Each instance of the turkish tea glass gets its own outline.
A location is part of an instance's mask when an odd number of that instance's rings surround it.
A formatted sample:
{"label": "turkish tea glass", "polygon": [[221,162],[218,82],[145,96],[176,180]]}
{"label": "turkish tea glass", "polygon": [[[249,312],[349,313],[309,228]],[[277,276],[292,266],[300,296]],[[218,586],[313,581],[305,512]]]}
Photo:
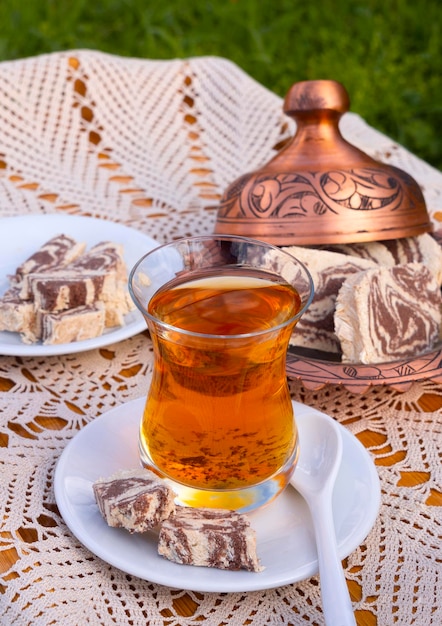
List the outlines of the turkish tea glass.
{"label": "turkish tea glass", "polygon": [[298,436],[286,375],[286,351],[295,325],[312,300],[313,286],[311,277],[304,265],[285,251],[266,243],[236,236],[213,235],[186,238],[158,247],[141,258],[130,272],[129,285],[131,296],[146,320],[154,350],[153,373],[139,430],[139,447],[142,464],[167,481],[176,492],[178,502],[189,506],[225,508],[242,512],[250,511],[271,501],[286,487],[294,470],[298,455]]}

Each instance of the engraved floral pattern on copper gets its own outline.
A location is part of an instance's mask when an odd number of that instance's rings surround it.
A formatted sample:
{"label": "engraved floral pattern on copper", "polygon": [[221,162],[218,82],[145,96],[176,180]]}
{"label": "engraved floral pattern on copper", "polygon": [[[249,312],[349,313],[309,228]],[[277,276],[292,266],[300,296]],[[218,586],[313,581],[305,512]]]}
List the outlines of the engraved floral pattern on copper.
{"label": "engraved floral pattern on copper", "polygon": [[219,216],[225,218],[239,217],[264,219],[298,217],[314,214],[321,216],[328,212],[343,215],[349,210],[375,211],[379,209],[397,210],[402,204],[404,197],[404,190],[401,178],[392,176],[376,168],[361,168],[347,171],[343,170],[333,170],[326,172],[305,172],[301,174],[282,173],[277,175],[265,174],[243,175],[229,191],[220,206]]}

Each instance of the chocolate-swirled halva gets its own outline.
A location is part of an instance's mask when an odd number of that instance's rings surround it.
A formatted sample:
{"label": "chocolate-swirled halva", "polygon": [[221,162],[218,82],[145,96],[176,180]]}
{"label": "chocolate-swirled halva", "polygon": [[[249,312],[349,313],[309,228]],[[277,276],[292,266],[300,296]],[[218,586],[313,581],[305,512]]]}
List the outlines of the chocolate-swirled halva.
{"label": "chocolate-swirled halva", "polygon": [[244,569],[249,571],[258,572],[263,570],[256,553],[256,540],[255,531],[251,528],[248,518],[244,515],[231,510],[203,508],[177,507],[176,513],[162,523],[159,536],[158,553],[171,561],[179,564],[212,567],[229,570],[237,570]]}
{"label": "chocolate-swirled halva", "polygon": [[409,263],[386,268],[371,269],[347,278],[337,295],[335,317],[335,331],[340,341],[343,355],[341,361],[356,363],[380,363],[417,355],[432,348],[439,339],[441,324],[442,296],[438,282],[427,266],[420,263]]}

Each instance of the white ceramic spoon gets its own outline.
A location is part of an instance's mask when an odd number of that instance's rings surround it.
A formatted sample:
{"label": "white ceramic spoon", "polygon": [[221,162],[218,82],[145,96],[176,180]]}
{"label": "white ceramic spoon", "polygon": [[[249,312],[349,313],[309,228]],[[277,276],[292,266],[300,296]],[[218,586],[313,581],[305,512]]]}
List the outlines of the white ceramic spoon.
{"label": "white ceramic spoon", "polygon": [[297,466],[290,482],[306,501],[309,507],[314,527],[319,566],[323,612],[327,626],[354,626],[356,623],[342,566],[338,553],[332,510],[332,493],[342,454],[342,440],[337,423],[327,416],[313,412],[303,418],[303,426],[300,438],[300,453]]}

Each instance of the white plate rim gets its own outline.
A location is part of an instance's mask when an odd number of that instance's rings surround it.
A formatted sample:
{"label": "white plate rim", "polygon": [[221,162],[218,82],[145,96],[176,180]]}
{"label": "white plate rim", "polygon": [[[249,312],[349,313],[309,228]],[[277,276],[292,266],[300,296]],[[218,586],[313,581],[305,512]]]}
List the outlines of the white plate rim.
{"label": "white plate rim", "polygon": [[[273,588],[307,579],[319,572],[312,526],[306,523],[306,504],[291,486],[272,503],[263,509],[250,514],[252,526],[257,530],[258,541],[257,550],[265,569],[260,574],[243,571],[233,572],[216,569],[178,565],[170,562],[156,554],[156,539],[151,535],[131,535],[127,531],[108,527],[99,512],[93,496],[92,484],[96,479],[121,469],[138,466],[138,426],[146,397],[141,397],[109,410],[83,428],[66,446],[57,463],[54,479],[55,498],[60,512],[66,524],[75,537],[89,550],[104,561],[131,575],[165,586],[202,592],[247,592]],[[343,457],[336,484],[333,506],[340,559],[345,558],[362,543],[375,523],[380,507],[380,486],[378,474],[368,451],[348,429],[338,423],[343,442]],[[313,545],[307,552],[305,561],[293,569],[285,554],[291,555],[288,543],[298,541],[289,528],[285,529],[287,535],[279,541],[266,536],[268,526],[274,523],[284,524],[284,510],[301,522],[298,529],[308,534]],[[102,456],[94,449],[89,456],[85,453],[84,444],[91,445],[94,439],[103,443],[103,436],[115,441],[116,457]],[[293,401],[301,439],[303,421],[316,410],[303,404]],[[358,508],[343,514],[348,499],[347,489],[352,481]],[[278,553],[273,545],[274,541],[282,552],[283,572],[272,562]],[[113,550],[109,550],[104,544],[105,539],[111,543]],[[358,523],[351,522],[357,512]],[[292,505],[294,498],[297,504],[296,511]],[[307,537],[300,537],[304,546]],[[263,547],[269,547],[263,556]]]}
{"label": "white plate rim", "polygon": [[[7,275],[14,272],[18,264],[52,236],[62,232],[87,243],[88,247],[103,240],[109,240],[123,243],[125,260],[129,271],[140,257],[160,244],[150,237],[135,229],[110,220],[79,215],[51,213],[52,214],[33,214],[0,218],[0,296],[8,286]],[[125,318],[125,326],[107,330],[99,337],[86,340],[56,345],[24,344],[18,334],[0,330],[0,355],[11,356],[27,356],[34,357],[73,354],[110,345],[131,337],[145,330],[147,327],[142,315],[137,309],[133,309]]]}

